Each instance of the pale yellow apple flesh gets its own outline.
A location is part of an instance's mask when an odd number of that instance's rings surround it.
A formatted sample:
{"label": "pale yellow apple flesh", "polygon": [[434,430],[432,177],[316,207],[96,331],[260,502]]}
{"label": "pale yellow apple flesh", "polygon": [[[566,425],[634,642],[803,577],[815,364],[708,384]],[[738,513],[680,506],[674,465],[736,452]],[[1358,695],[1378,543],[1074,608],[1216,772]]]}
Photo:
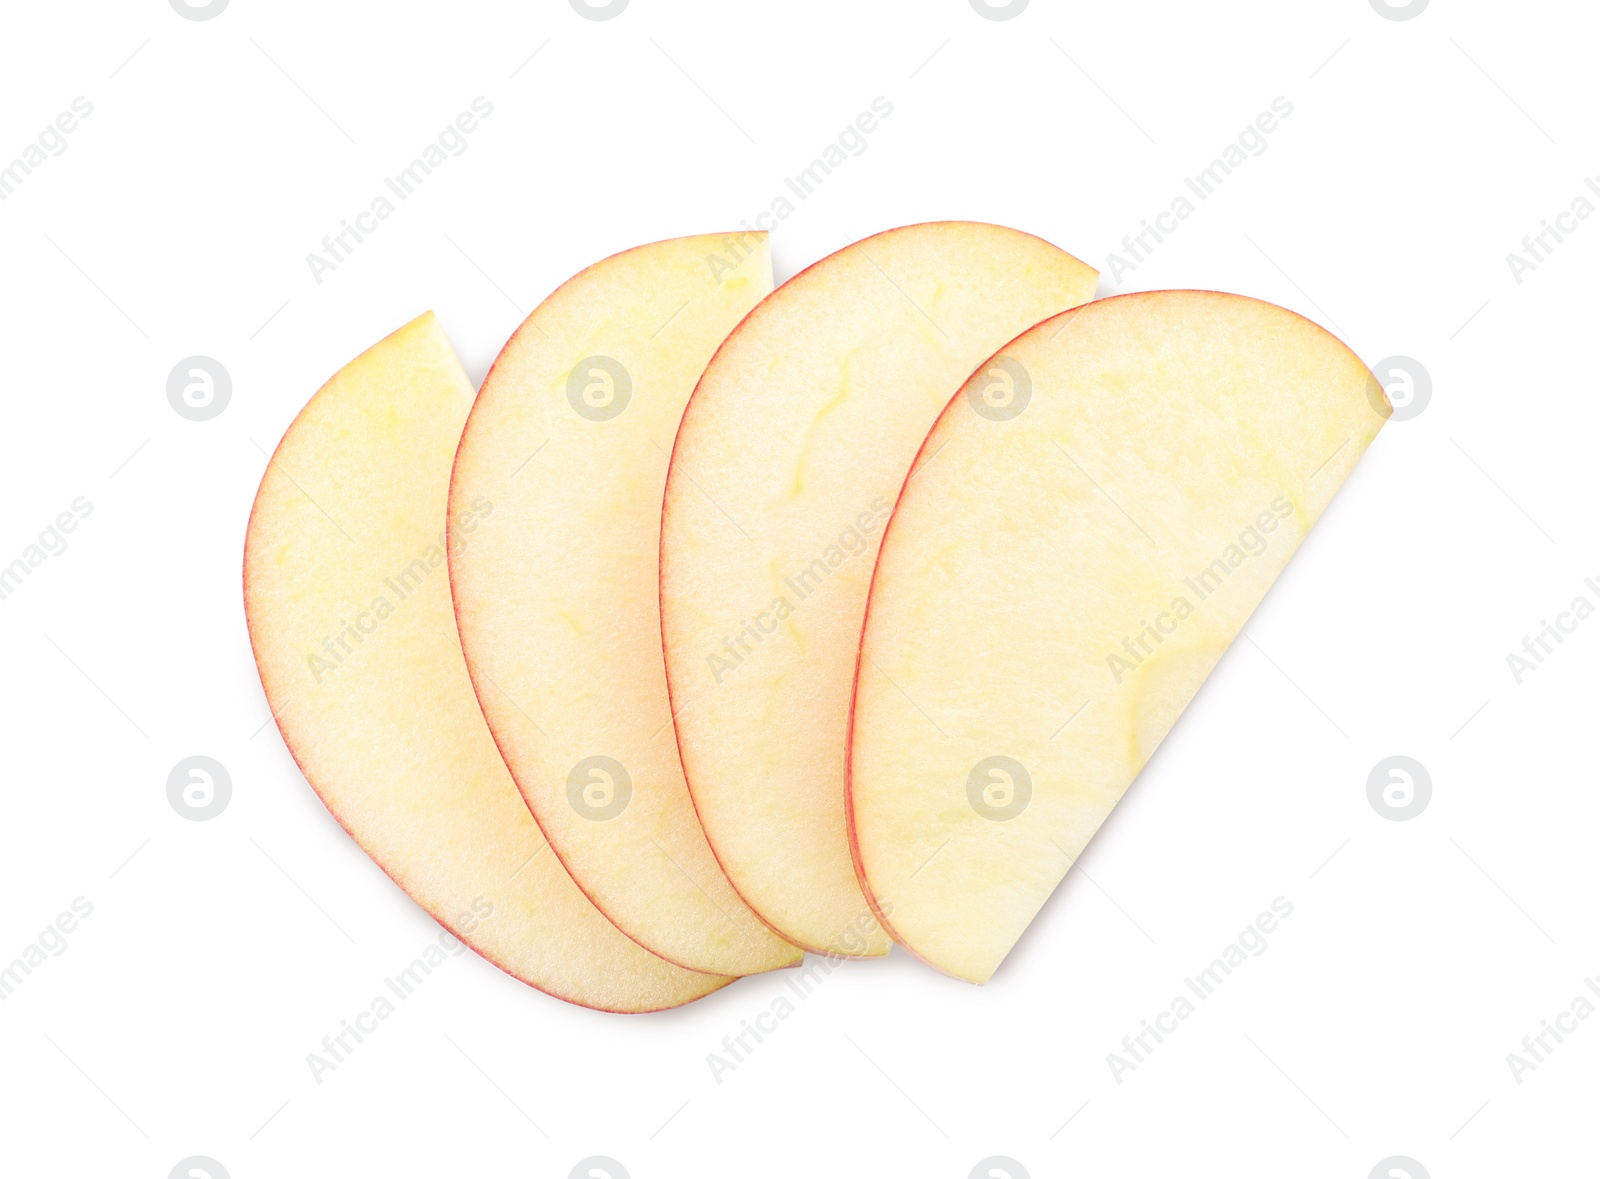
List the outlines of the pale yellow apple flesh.
{"label": "pale yellow apple flesh", "polygon": [[894,497],[927,430],[954,389],[992,352],[1032,323],[1092,298],[1097,273],[1056,247],[1028,234],[976,222],[912,225],[867,238],[811,266],[764,300],[723,344],[698,384],[679,431],[666,486],[661,539],[661,605],[668,675],[680,749],[691,793],[711,846],[738,892],[779,934],[807,948],[846,954],[883,954],[889,941],[870,913],[852,870],[844,808],[844,762],[851,683],[873,557]]}
{"label": "pale yellow apple flesh", "polygon": [[[678,1006],[725,985],[730,979],[681,969],[637,946],[586,899],[543,839],[496,750],[478,707],[458,641],[445,565],[448,481],[456,445],[473,400],[472,388],[436,319],[428,313],[393,334],[340,370],[308,403],[285,434],[263,477],[250,520],[243,563],[248,629],[267,699],[289,749],[329,809],[369,855],[436,919],[502,969],[531,985],[574,1003],[612,1011],[643,1011]],[[496,504],[468,505],[479,529],[468,541],[501,525]]]}
{"label": "pale yellow apple flesh", "polygon": [[[1242,297],[1202,292],[1158,292],[1108,299],[1041,323],[1011,343],[952,399],[928,437],[895,508],[879,557],[860,651],[849,780],[852,847],[860,878],[899,942],[937,968],[976,983],[989,978],[1176,720],[1388,417],[1388,402],[1361,360],[1325,330],[1281,308]],[[991,396],[1002,372],[1009,388],[1032,388],[1026,399]]]}
{"label": "pale yellow apple flesh", "polygon": [[[766,235],[684,237],[628,250],[592,266],[549,295],[509,340],[484,383],[457,452],[451,493],[452,577],[462,644],[485,717],[530,809],[578,885],[615,924],[641,945],[682,966],[722,974],[748,974],[796,963],[802,952],[769,931],[733,890],[709,848],[686,787],[674,735],[662,653],[658,584],[660,509],[669,456],[685,403],[714,349],[773,285]],[[493,520],[478,526],[471,506],[482,499],[494,504]]]}

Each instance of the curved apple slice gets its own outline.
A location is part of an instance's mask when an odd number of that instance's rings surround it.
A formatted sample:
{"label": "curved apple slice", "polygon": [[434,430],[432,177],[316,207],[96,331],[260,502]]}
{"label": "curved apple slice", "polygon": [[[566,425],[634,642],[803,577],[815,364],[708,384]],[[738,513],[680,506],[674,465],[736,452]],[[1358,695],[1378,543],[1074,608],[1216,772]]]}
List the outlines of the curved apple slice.
{"label": "curved apple slice", "polygon": [[890,504],[927,430],[955,387],[988,355],[1031,323],[1093,297],[1094,270],[1037,237],[989,224],[950,222],[908,226],[867,238],[816,263],[773,293],[729,336],[702,377],[680,427],[666,488],[661,541],[661,600],[668,673],[680,747],[693,799],[718,859],[745,900],[787,939],[813,949],[850,954],[883,954],[889,941],[868,910],[851,868],[843,801],[843,771],[851,683],[873,556]]}
{"label": "curved apple slice", "polygon": [[[1383,391],[1358,358],[1325,330],[1280,307],[1234,295],[1180,291],[1118,296],[1045,321],[1012,342],[970,379],[933,428],[885,532],[863,634],[854,707],[849,785],[853,853],[861,880],[901,944],[947,973],[980,984],[991,975],[1183,710],[1389,415]],[[997,405],[983,391],[1001,375],[1028,394]]]}
{"label": "curved apple slice", "polygon": [[[445,567],[447,485],[456,444],[473,399],[473,389],[432,313],[410,323],[345,366],[316,394],[291,424],[265,472],[251,515],[244,558],[245,607],[251,640],[266,697],[292,754],[329,809],[369,855],[437,920],[503,970],[541,990],[580,1005],[629,1013],[678,1006],[732,981],[681,969],[644,950],[616,929],[585,897],[547,847],[498,754],[477,705],[458,641]],[[471,509],[487,531],[497,523],[487,502]]]}
{"label": "curved apple slice", "polygon": [[[657,561],[661,500],[670,449],[686,402],[704,366],[728,332],[771,288],[771,267],[764,233],[673,239],[624,251],[587,269],[552,293],[511,337],[486,378],[460,442],[451,488],[451,573],[462,645],[488,724],[532,812],[577,884],[616,925],[640,944],[681,966],[720,974],[747,974],[794,964],[802,953],[770,932],[736,895],[711,853],[689,797],[674,740],[662,652]],[[494,503],[493,524],[478,529],[471,507],[481,500]]]}

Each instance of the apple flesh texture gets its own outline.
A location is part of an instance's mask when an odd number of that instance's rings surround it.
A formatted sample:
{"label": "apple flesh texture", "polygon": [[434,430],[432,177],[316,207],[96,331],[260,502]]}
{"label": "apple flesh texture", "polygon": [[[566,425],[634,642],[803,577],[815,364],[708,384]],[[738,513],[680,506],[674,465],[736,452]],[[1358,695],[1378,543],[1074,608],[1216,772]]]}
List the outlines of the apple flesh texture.
{"label": "apple flesh texture", "polygon": [[844,810],[844,761],[851,686],[873,555],[894,496],[924,436],[951,393],[982,360],[1028,325],[1093,297],[1095,271],[1036,236],[986,224],[955,222],[913,225],[870,237],[822,260],[776,290],[730,335],[701,378],[679,431],[665,493],[661,547],[662,616],[673,711],[689,786],[712,847],[739,893],[783,937],[814,950],[863,956],[887,953],[889,939],[873,919],[852,870]]}
{"label": "apple flesh texture", "polygon": [[290,426],[266,470],[250,519],[244,562],[245,603],[251,639],[266,696],[290,751],[329,809],[374,861],[445,927],[513,976],[572,1003],[613,1011],[644,1011],[682,1005],[728,983],[727,978],[684,970],[646,951],[622,934],[586,899],[548,848],[496,750],[475,699],[457,637],[444,561],[447,491],[453,453],[473,398],[472,387],[431,312],[394,333],[342,369],[317,393]]}
{"label": "apple flesh texture", "polygon": [[[549,295],[510,339],[485,380],[458,449],[452,485],[452,576],[462,644],[489,726],[532,812],[577,884],[633,940],[680,966],[721,974],[750,974],[796,963],[802,952],[773,934],[742,902],[715,861],[689,797],[674,740],[661,642],[657,560],[661,503],[669,454],[685,404],[713,351],[773,284],[765,234],[677,238],[628,250],[592,266]],[[471,505],[492,502],[492,519],[477,527]]]}
{"label": "apple flesh texture", "polygon": [[1238,296],[1183,291],[1125,295],[1040,323],[1003,350],[1031,379],[1031,398],[1015,417],[987,417],[975,409],[1002,366],[987,364],[945,408],[898,502],[879,555],[859,659],[849,780],[852,848],[861,880],[902,945],[943,971],[978,984],[989,978],[1186,706],[1386,419],[1388,403],[1362,361],[1323,329],[1279,307]]}

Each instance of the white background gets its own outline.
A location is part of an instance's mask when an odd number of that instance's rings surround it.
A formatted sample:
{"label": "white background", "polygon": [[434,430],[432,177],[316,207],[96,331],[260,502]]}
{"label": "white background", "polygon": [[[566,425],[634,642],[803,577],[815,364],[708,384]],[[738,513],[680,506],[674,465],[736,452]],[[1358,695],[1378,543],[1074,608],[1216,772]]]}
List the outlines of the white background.
{"label": "white background", "polygon": [[[0,164],[82,95],[94,112],[0,207],[0,321],[6,368],[0,446],[0,563],[10,562],[78,495],[94,512],[0,609],[6,817],[0,829],[0,965],[82,895],[94,912],[0,1007],[0,1173],[163,1177],[186,1155],[214,1157],[233,1176],[565,1175],[581,1157],[606,1154],[635,1176],[965,1175],[984,1156],[1008,1155],[1033,1175],[1367,1176],[1380,1158],[1409,1155],[1436,1177],[1575,1172],[1592,1150],[1600,1019],[1588,1021],[1518,1084],[1505,1059],[1600,974],[1594,702],[1600,621],[1588,621],[1519,686],[1505,657],[1600,575],[1593,521],[1597,217],[1516,283],[1505,258],[1599,174],[1592,7],[1436,1],[1413,20],[1385,20],[1365,1],[1120,4],[1036,0],[1014,20],[983,20],[966,1],[632,4],[614,21],[584,20],[563,0],[234,1],[215,20],[183,20],[165,0],[9,5],[0,37]],[[867,232],[930,218],[988,219],[1037,232],[1098,266],[1279,95],[1295,113],[1149,260],[1100,292],[1200,285],[1266,297],[1327,324],[1367,360],[1413,356],[1434,382],[1425,412],[1390,424],[1144,775],[992,982],[979,990],[894,956],[841,968],[738,1069],[714,1083],[705,1057],[785,989],[781,976],[748,979],[680,1012],[642,1017],[596,1015],[529,990],[470,954],[454,959],[319,1086],[305,1059],[439,931],[337,827],[299,775],[269,720],[243,629],[239,563],[248,507],[270,451],[297,409],[336,367],[424,309],[436,309],[475,379],[536,302],[588,262],[646,240],[738,227],[880,94],[894,114],[773,236],[779,279]],[[318,285],[304,259],[480,94],[495,111],[423,189]],[[1140,1067],[1116,1082],[1105,1060],[1278,895],[1295,907],[1273,938]],[[216,357],[233,376],[233,401],[214,421],[185,421],[166,402],[167,372],[192,353]],[[191,753],[220,759],[235,790],[221,817],[190,823],[167,804],[166,773]],[[1434,796],[1416,820],[1391,822],[1367,803],[1368,770],[1398,752],[1429,768]]]}

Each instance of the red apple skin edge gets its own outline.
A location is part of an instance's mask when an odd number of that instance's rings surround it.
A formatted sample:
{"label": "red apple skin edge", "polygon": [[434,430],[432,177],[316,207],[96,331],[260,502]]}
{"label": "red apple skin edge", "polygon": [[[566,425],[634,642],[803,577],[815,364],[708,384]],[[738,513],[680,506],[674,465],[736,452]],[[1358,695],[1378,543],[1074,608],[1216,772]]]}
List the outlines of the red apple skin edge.
{"label": "red apple skin edge", "polygon": [[[743,894],[721,858],[716,845],[707,834],[707,843],[718,866],[734,892],[758,921],[776,936],[808,953],[827,956],[829,952],[801,941],[771,924],[749,898]],[[674,689],[671,667],[666,655],[667,642],[664,624],[661,629],[662,662],[665,670],[674,739],[687,785],[688,775],[681,739],[675,720],[678,711],[677,694]],[[707,366],[708,371],[730,342],[737,337],[751,317],[758,311],[769,297],[770,293],[746,314],[718,346]],[[664,604],[660,601],[663,559],[658,542],[658,616],[664,616]],[[688,790],[692,808],[704,834],[705,826],[694,791],[691,785]],[[669,475],[678,453],[678,443],[682,436],[680,418],[680,431],[675,435],[668,465]],[[704,378],[703,374],[685,405],[684,416],[698,394]],[[662,523],[657,536],[664,536],[667,513],[666,499],[663,495]],[[818,264],[814,263],[793,277],[798,277]]]}
{"label": "red apple skin edge", "polygon": [[[643,1010],[628,1010],[596,1006],[571,1000],[519,975],[507,965],[474,945],[449,917],[432,911],[410,896],[397,879],[387,868],[369,855],[368,859],[378,867],[400,891],[466,947],[502,972],[535,990],[575,1007],[612,1014],[635,1015],[675,1009],[681,1005]],[[241,565],[241,585],[244,590],[244,613],[253,659],[259,668],[255,624],[250,616],[248,586],[249,544],[260,495],[260,488],[253,502],[246,533],[246,542]],[[322,791],[306,768],[274,713],[272,718],[291,757],[302,775],[345,833],[358,847],[362,846],[355,834],[328,803]],[[269,466],[276,460],[283,443],[306,410],[304,406],[287,429],[269,460]]]}
{"label": "red apple skin edge", "polygon": [[[640,246],[632,247],[617,252],[586,267],[570,278],[559,284],[558,288],[574,281],[608,261],[625,253],[631,252],[635,249],[640,249],[645,248],[650,245],[661,244],[659,240],[658,242],[643,243]],[[798,946],[803,950],[810,952],[821,952],[810,949],[811,947],[800,945],[770,925],[753,907],[749,905],[748,899],[739,894],[736,886],[734,886],[730,877],[729,884],[733,887],[734,891],[746,905],[757,918],[765,926],[776,936]],[[456,620],[458,635],[461,629],[461,614],[458,596],[456,592],[456,588],[454,576],[454,565],[447,560],[446,566],[450,579],[449,585],[451,594],[452,610]],[[484,686],[480,683],[478,674],[469,660],[467,664],[469,678],[475,695],[479,703],[480,710],[484,709],[485,701],[485,691]],[[552,853],[555,854],[562,864],[564,869],[567,867],[565,860],[557,850],[556,845],[550,838],[548,833],[539,821],[537,814],[530,805],[528,809],[534,818],[536,825],[538,825],[547,845]],[[577,877],[569,871],[569,876],[571,876],[575,884],[588,900],[598,908],[603,915],[605,911],[599,906],[594,897]],[[494,731],[491,725],[490,730],[491,737],[495,744],[497,750],[509,768],[510,763],[505,748],[501,745],[499,736]],[[463,441],[472,424],[472,417],[476,414],[478,405],[476,398],[463,429]],[[498,367],[500,362],[500,356],[504,354],[505,349],[503,347],[501,354],[497,356],[495,360],[486,374],[483,384],[487,384],[488,381]],[[456,485],[457,464],[453,463],[450,484],[450,497],[452,501],[455,495]],[[655,950],[648,951],[674,965],[684,969],[694,969],[671,959]],[[727,876],[725,865],[723,865],[720,859],[717,859],[718,868],[722,871],[725,877]],[[698,808],[695,811],[697,821],[701,821],[702,833],[704,833],[704,824],[699,815]],[[665,638],[662,636],[663,664],[665,664]],[[714,846],[710,844],[710,840],[707,839],[708,846],[711,846],[713,857],[716,858],[716,850]],[[636,944],[640,944],[642,948],[649,949],[649,947],[644,947],[637,939],[630,936],[630,940],[633,940]],[[736,333],[745,320],[741,319],[740,324],[735,326],[733,330]],[[668,675],[669,695],[669,702],[671,698],[670,675]],[[681,745],[679,750],[680,766],[682,759]],[[676,453],[676,436],[675,436],[673,452]],[[801,962],[795,962],[792,967],[797,967],[801,965]],[[719,354],[723,345],[719,343],[717,351]],[[523,793],[519,782],[518,787],[519,794]],[[693,795],[690,791],[691,804],[693,805]],[[528,801],[525,794],[523,794],[525,805]],[[676,727],[674,724],[674,736],[676,741]],[[660,565],[658,556],[658,581]],[[674,239],[660,239],[664,241],[676,240]],[[460,453],[458,444],[457,455]],[[744,318],[748,319],[748,312]],[[717,353],[713,353],[714,360]],[[779,969],[791,968],[789,967],[784,967]],[[734,236],[730,234],[723,236]],[[734,334],[730,333],[729,338]],[[625,935],[627,931],[622,931]],[[479,386],[481,391],[482,385]],[[520,324],[518,330],[520,330]]]}
{"label": "red apple skin edge", "polygon": [[[855,706],[854,693],[854,683],[852,683],[852,696],[848,718],[845,777],[847,835],[851,848],[853,862],[856,862],[856,872],[869,906],[875,918],[897,943],[898,938],[880,910],[877,900],[866,887],[855,852],[853,824],[848,807],[849,799],[849,756],[850,734],[853,728]],[[758,919],[777,936],[797,946],[808,953],[832,957],[865,957],[834,952],[810,945],[779,929],[771,924],[754,904],[740,891],[736,880],[728,873],[726,865],[722,862],[715,843],[707,837],[707,841],[719,866],[723,871],[734,891]],[[915,223],[894,227],[871,235],[815,261],[778,286],[767,297],[803,276],[844,249],[848,249],[856,245],[894,234],[924,224],[939,224],[956,225],[967,224],[986,225],[990,223],[954,219],[946,221]],[[718,347],[707,367],[708,371],[728,344],[736,338],[751,318],[762,309],[767,299],[763,299],[735,327]],[[669,698],[673,717],[677,715],[679,693],[675,690],[670,663],[666,658],[666,639],[663,627],[662,641],[663,661],[665,667]],[[704,830],[704,820],[700,813],[692,782],[689,778],[687,764],[684,759],[681,738],[674,722],[673,728],[675,741],[678,745],[680,766],[684,769],[686,782],[689,782],[689,791],[691,802]],[[678,450],[678,442],[681,436],[681,429],[679,435],[675,437],[671,455],[669,457],[669,473],[676,459]],[[698,393],[703,380],[703,376],[685,406],[684,417],[688,411]],[[665,522],[668,514],[666,501],[664,496],[662,517],[663,525],[660,531],[665,536]],[[664,558],[658,557],[658,588],[663,583],[659,573]],[[1027,234],[1050,245],[1054,245],[1037,235]],[[920,464],[915,461],[912,466],[913,471]],[[879,552],[881,552],[882,537],[880,536]],[[921,460],[921,448],[916,459]],[[858,645],[858,675],[859,673],[859,643]],[[884,535],[888,534],[886,525]],[[902,494],[905,489],[902,483]],[[662,610],[664,616],[664,603]]]}
{"label": "red apple skin edge", "polygon": [[[850,843],[850,857],[856,868],[856,877],[861,883],[861,891],[867,898],[867,905],[878,922],[895,941],[899,943],[899,937],[894,936],[894,930],[878,905],[877,897],[873,896],[861,874],[861,866],[856,855],[856,833],[854,833],[854,822],[850,815],[850,742],[856,716],[856,689],[851,682],[850,695],[850,711],[845,731],[845,823],[846,837]],[[734,891],[758,920],[775,934],[791,944],[796,945],[807,953],[820,953],[826,957],[850,958],[865,956],[846,953],[836,953],[813,945],[809,945],[775,926],[762,915],[762,911],[750,903],[750,898],[739,892],[739,884],[728,872],[728,865],[724,864],[714,842],[707,836],[706,841],[710,846],[710,852],[717,860],[717,865],[728,880]],[[895,226],[891,229],[878,230],[877,234],[869,234],[858,242],[851,242],[851,246],[858,245],[891,234],[898,234],[899,230],[930,224],[938,226],[980,226],[988,222],[953,220],[951,221],[911,222],[905,226]],[[767,299],[762,299],[740,321],[717,348],[706,366],[707,370],[716,363],[725,348],[744,331],[744,327],[765,303]],[[666,629],[662,629],[661,638],[661,661],[667,668],[667,699],[672,705],[672,715],[678,716],[678,694],[672,682],[672,665],[667,659],[667,640]],[[841,251],[835,250],[833,254],[826,254],[781,283],[765,298],[769,298],[780,290],[825,262]],[[683,765],[683,776],[688,782],[688,765],[683,758],[683,739],[678,734],[678,725],[672,726],[672,737],[678,746],[678,765]],[[678,440],[684,436],[681,423],[677,435],[672,442],[672,453],[667,460],[667,470],[672,470],[672,466],[678,455]],[[701,821],[701,830],[706,829],[706,821],[699,811],[699,801],[694,798],[694,786],[692,781],[690,787],[690,805],[694,807],[694,816]],[[704,379],[703,373],[700,381],[696,382],[693,393],[683,407],[683,415],[686,419]],[[667,508],[666,498],[662,498],[661,511],[661,536],[666,536]],[[662,580],[659,571],[666,560],[663,555],[659,555],[656,565],[658,572],[656,579],[656,586],[661,586]],[[856,676],[861,672],[861,646],[856,644]],[[883,536],[888,536],[888,526],[885,522],[882,535],[878,540],[878,553],[883,551]],[[918,448],[916,461],[912,463],[912,470],[917,469],[922,458],[922,448]],[[877,577],[877,554],[874,554],[874,582]],[[1047,244],[1052,244],[1036,234],[1028,234]],[[866,617],[862,617],[862,632],[866,632]],[[946,406],[946,410],[939,411],[939,418],[943,418],[950,406]],[[901,494],[906,493],[906,483],[901,482]],[[867,609],[872,602],[869,593],[867,600]],[[895,496],[896,507],[899,503],[899,496]],[[967,382],[963,381],[962,386],[964,390]],[[927,446],[925,437],[922,446]],[[847,251],[850,246],[843,246]],[[939,419],[934,419],[937,425]]]}
{"label": "red apple skin edge", "polygon": [[[858,648],[857,670],[852,685],[846,740],[844,779],[846,825],[852,860],[858,883],[875,917],[901,949],[933,969],[952,978],[956,977],[917,953],[901,938],[870,884],[858,842],[853,806],[853,749],[862,653],[881,567],[879,560],[890,530],[894,525],[900,503],[912,477],[922,466],[929,442],[973,378],[988,367],[990,358],[984,361],[956,390],[936,419],[908,471],[883,530],[871,580]],[[1046,319],[1042,323],[1064,316],[1074,317],[1089,307],[1139,295],[1146,292],[1130,292],[1095,300]],[[1229,294],[1210,290],[1181,288],[1169,293],[1203,295]],[[1039,325],[1035,323],[997,351],[996,356],[1004,352]],[[1290,310],[1294,315],[1331,336],[1323,326]],[[1384,400],[1392,406],[1385,389]]]}

